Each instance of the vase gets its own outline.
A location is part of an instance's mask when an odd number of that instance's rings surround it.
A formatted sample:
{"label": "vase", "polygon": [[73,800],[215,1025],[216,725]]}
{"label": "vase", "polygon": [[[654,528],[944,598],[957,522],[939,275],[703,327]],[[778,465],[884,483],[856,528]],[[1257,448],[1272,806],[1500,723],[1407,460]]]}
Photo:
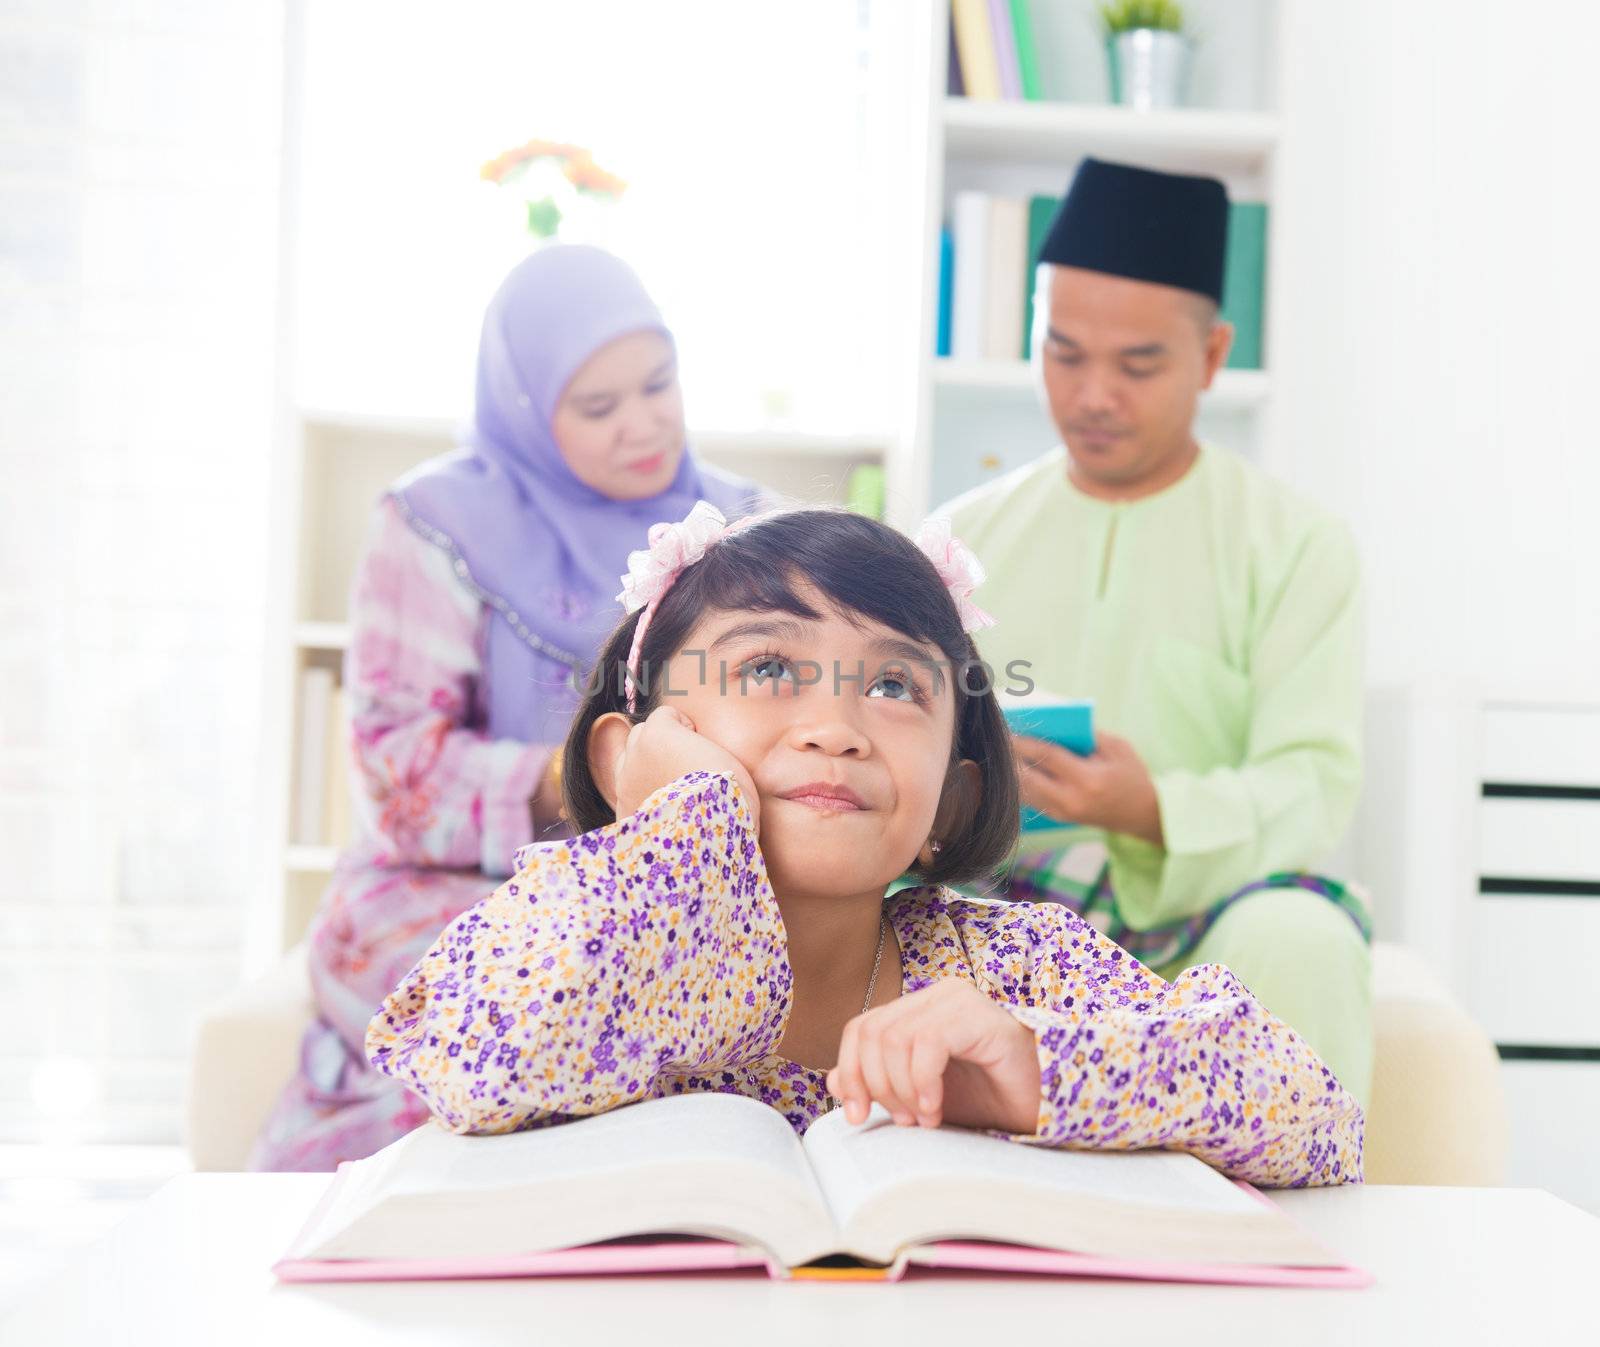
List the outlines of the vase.
{"label": "vase", "polygon": [[1113,102],[1143,110],[1181,106],[1184,98],[1190,60],[1190,41],[1180,33],[1146,28],[1124,31],[1107,39]]}

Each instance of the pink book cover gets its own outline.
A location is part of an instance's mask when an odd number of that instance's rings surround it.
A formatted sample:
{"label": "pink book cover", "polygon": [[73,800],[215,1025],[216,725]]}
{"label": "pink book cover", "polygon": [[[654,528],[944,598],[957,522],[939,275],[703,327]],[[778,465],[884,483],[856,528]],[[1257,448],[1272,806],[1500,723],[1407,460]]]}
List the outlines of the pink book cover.
{"label": "pink book cover", "polygon": [[[891,1267],[782,1267],[755,1248],[717,1239],[650,1237],[629,1239],[560,1250],[498,1256],[368,1260],[282,1259],[271,1269],[281,1282],[488,1279],[514,1277],[729,1272],[765,1268],[769,1276],[779,1279],[849,1281],[902,1279],[908,1271],[945,1270],[1246,1285],[1360,1288],[1372,1284],[1372,1274],[1354,1266],[1306,1267],[1122,1259],[981,1241],[944,1241],[917,1246]],[[313,1226],[332,1193],[332,1183],[302,1228],[302,1234]],[[1249,1184],[1235,1181],[1240,1188],[1267,1206],[1271,1203]]]}
{"label": "pink book cover", "polygon": [[1010,9],[1009,0],[987,0],[1000,81],[1002,98],[1021,101],[1023,96],[1017,47]]}

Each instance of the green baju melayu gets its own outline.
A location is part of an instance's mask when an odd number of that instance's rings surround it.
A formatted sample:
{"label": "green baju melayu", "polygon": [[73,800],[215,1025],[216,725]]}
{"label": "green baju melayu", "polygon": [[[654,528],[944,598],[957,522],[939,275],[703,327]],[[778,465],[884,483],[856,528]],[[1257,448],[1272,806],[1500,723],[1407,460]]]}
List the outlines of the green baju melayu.
{"label": "green baju melayu", "polygon": [[[1096,727],[1128,738],[1153,776],[1166,846],[1075,828],[1025,833],[1024,850],[1064,858],[1061,871],[1106,900],[1130,947],[1168,976],[1201,962],[1226,962],[1266,1004],[1306,1037],[1358,1098],[1366,1097],[1371,1055],[1366,918],[1358,900],[1340,885],[1301,875],[1326,859],[1349,821],[1359,789],[1362,690],[1358,563],[1346,529],[1225,449],[1206,446],[1182,480],[1142,500],[1108,503],[1072,486],[1064,448],[940,509],[989,572],[977,598],[998,622],[977,637],[1000,689],[1027,679],[1052,694],[1095,699]],[[1084,842],[1103,842],[1106,868],[1083,869]],[[1052,862],[1030,854],[1035,872]]]}

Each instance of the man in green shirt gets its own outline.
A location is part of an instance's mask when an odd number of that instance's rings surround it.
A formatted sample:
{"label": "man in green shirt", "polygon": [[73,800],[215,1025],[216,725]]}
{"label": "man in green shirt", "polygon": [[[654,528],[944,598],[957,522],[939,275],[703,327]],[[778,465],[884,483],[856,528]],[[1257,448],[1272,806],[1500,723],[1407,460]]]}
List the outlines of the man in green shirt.
{"label": "man in green shirt", "polygon": [[1349,821],[1359,790],[1362,684],[1358,562],[1346,529],[1228,450],[1197,442],[1192,429],[1199,398],[1225,363],[1233,330],[1218,318],[1229,203],[1221,183],[1089,160],[1085,160],[1040,252],[1033,351],[1062,447],[941,509],[990,572],[980,597],[997,622],[978,642],[1002,689],[1016,660],[1041,691],[1095,701],[1096,752],[1084,758],[1041,740],[1019,739],[1023,802],[1066,827],[1029,832],[1005,886],[1011,896],[1066,900],[1168,979],[1199,963],[1222,962],[1310,1042],[1353,1094],[1365,1101],[1372,1071],[1367,913],[1344,886],[1306,872],[1326,859]]}

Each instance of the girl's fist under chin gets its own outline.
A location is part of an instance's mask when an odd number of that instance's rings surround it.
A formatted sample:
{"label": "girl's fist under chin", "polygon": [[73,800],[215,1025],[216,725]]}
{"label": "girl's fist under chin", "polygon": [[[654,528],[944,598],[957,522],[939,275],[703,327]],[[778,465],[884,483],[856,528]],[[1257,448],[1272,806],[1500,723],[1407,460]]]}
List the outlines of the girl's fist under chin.
{"label": "girl's fist under chin", "polygon": [[620,820],[634,813],[652,793],[689,772],[700,771],[729,774],[739,785],[755,822],[759,826],[759,801],[752,780],[743,765],[730,753],[698,732],[692,720],[676,706],[662,705],[629,730],[615,768],[616,798],[615,813]]}

